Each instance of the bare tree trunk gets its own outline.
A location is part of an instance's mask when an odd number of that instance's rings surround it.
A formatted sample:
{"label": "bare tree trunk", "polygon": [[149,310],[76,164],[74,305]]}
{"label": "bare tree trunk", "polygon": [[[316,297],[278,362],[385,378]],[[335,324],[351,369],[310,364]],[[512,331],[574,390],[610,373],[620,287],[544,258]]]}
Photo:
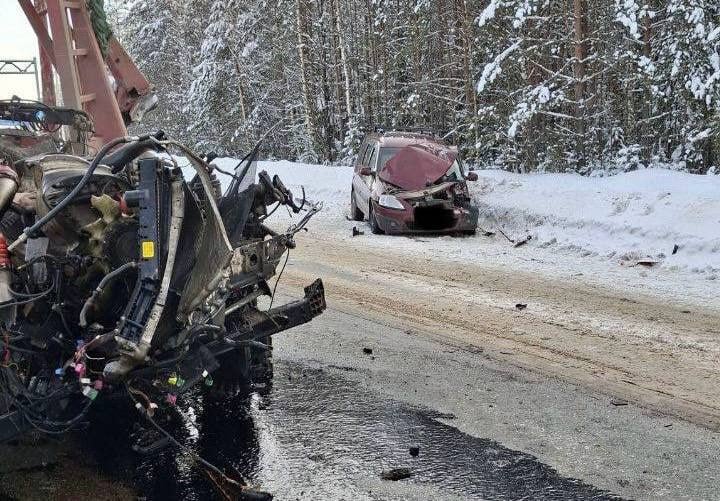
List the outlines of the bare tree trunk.
{"label": "bare tree trunk", "polygon": [[334,14],[340,55],[340,59],[344,81],[344,92],[346,112],[349,120],[353,113],[351,101],[350,76],[348,65],[347,51],[341,25],[340,0],[334,0]]}
{"label": "bare tree trunk", "polygon": [[245,103],[245,98],[243,86],[242,81],[242,68],[240,64],[237,56],[233,50],[232,55],[234,64],[237,75],[237,87],[239,95],[239,100],[241,115],[241,120],[244,122],[247,118]]}
{"label": "bare tree trunk", "polygon": [[574,14],[574,30],[575,54],[574,75],[575,79],[576,125],[577,143],[576,150],[578,162],[578,167],[583,168],[586,163],[585,145],[586,125],[585,121],[586,75],[587,41],[587,7],[586,0],[573,0]]}
{"label": "bare tree trunk", "polygon": [[314,97],[311,91],[310,78],[311,80],[311,66],[308,47],[310,36],[308,28],[308,7],[305,0],[296,0],[296,17],[298,40],[298,49],[300,68],[305,119],[306,127],[315,153],[320,154],[322,150],[321,145],[321,138],[318,137],[317,130],[318,116]]}

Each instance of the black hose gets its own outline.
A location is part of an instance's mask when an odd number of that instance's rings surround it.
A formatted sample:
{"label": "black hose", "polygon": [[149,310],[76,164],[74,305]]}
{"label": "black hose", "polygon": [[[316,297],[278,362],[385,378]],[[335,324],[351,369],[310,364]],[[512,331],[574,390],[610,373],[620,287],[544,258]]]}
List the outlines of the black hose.
{"label": "black hose", "polygon": [[51,220],[71,202],[88,182],[92,176],[96,168],[111,149],[120,144],[134,142],[145,141],[154,136],[149,135],[145,135],[140,137],[134,137],[126,136],[114,139],[104,145],[93,159],[83,177],[68,195],[62,200],[44,216],[31,226],[25,229],[21,235],[7,248],[10,251],[14,250],[17,246],[26,241],[29,236],[34,234]]}
{"label": "black hose", "polygon": [[124,166],[146,151],[157,146],[156,140],[160,140],[164,139],[164,131],[159,131],[151,137],[132,143],[117,149],[106,157],[104,164],[110,167],[113,174],[117,174]]}
{"label": "black hose", "polygon": [[121,274],[130,269],[137,267],[137,262],[132,261],[121,266],[110,272],[103,277],[91,296],[85,302],[79,316],[79,323],[80,327],[85,328],[87,325],[87,312],[94,303],[97,298],[102,292],[109,282]]}

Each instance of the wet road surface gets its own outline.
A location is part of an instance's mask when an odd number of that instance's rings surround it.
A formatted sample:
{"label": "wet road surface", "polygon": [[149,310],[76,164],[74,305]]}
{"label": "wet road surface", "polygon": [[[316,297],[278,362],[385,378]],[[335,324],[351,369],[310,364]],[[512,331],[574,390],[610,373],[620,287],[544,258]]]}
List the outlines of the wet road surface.
{"label": "wet road surface", "polygon": [[[613,499],[613,493],[627,499],[719,499],[718,433],[643,409],[630,402],[616,407],[609,396],[539,375],[494,359],[476,347],[453,344],[410,328],[392,314],[380,321],[366,317],[363,309],[331,301],[327,312],[310,323],[274,338],[275,381],[265,394],[207,404],[200,395],[182,401],[183,422],[171,431],[180,441],[210,461],[226,468],[233,465],[256,488],[273,493],[277,499],[418,499]],[[87,431],[79,434],[80,450],[65,451],[58,468],[0,477],[0,495],[12,486],[12,498],[25,500],[136,499],[132,492],[147,500],[218,499],[213,486],[187,455],[173,448],[145,459],[129,451],[126,424],[135,411],[125,402],[110,410]],[[413,477],[395,482],[380,479],[383,470],[411,467]],[[421,448],[417,459],[408,455],[411,445]]]}
{"label": "wet road surface", "polygon": [[[283,361],[276,363],[276,384],[263,396],[240,397],[221,403],[205,404],[200,396],[189,399],[183,408],[185,427],[179,439],[210,462],[226,465],[230,464],[252,483],[274,494],[277,499],[597,499],[620,499],[583,482],[562,476],[530,455],[504,447],[490,439],[471,437],[442,422],[451,417],[383,398],[340,376],[321,369]],[[176,450],[166,450],[158,456],[140,460],[132,455],[124,455],[122,441],[113,444],[95,434],[89,449],[104,470],[123,477],[148,500],[182,499],[189,500],[213,499],[216,494],[204,474],[192,466],[192,460]],[[380,480],[381,471],[400,467],[411,468],[412,478],[395,482]],[[415,459],[408,454],[411,446],[419,446],[420,454]]]}

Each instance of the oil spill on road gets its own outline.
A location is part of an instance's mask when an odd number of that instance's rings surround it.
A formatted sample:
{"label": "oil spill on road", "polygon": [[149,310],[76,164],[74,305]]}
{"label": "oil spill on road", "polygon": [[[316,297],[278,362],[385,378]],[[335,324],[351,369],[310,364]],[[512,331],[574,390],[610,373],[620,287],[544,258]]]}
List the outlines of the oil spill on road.
{"label": "oil spill on road", "polygon": [[[301,365],[275,361],[275,385],[263,396],[239,397],[229,402],[204,404],[200,397],[192,399],[184,408],[186,420],[177,438],[209,461],[223,465],[231,464],[252,483],[276,495],[276,499],[429,499],[441,496],[475,499],[619,499],[611,494],[577,480],[564,477],[532,456],[508,449],[489,439],[471,437],[439,421],[442,416],[405,404],[382,398],[335,374]],[[189,500],[214,499],[214,491],[204,475],[193,467],[191,459],[175,450],[168,449],[153,457],[139,458],[128,452],[122,453],[122,440],[108,440],[107,433],[96,430],[85,443],[104,471],[113,472],[132,485],[148,500],[183,499]],[[411,468],[413,477],[397,482],[380,481],[380,472],[397,467]],[[419,446],[419,457],[410,457],[410,446]]]}

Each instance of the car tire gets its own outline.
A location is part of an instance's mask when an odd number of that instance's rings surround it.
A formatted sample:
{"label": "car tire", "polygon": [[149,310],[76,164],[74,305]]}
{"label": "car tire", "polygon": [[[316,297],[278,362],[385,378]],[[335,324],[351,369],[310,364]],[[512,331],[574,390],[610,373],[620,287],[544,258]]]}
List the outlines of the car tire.
{"label": "car tire", "polygon": [[364,215],[362,211],[358,207],[355,198],[354,190],[351,190],[351,197],[350,206],[351,218],[355,221],[364,221]]}
{"label": "car tire", "polygon": [[376,219],[372,206],[372,202],[370,202],[369,207],[369,215],[368,217],[370,225],[371,231],[374,234],[383,234],[385,233],[379,225]]}

